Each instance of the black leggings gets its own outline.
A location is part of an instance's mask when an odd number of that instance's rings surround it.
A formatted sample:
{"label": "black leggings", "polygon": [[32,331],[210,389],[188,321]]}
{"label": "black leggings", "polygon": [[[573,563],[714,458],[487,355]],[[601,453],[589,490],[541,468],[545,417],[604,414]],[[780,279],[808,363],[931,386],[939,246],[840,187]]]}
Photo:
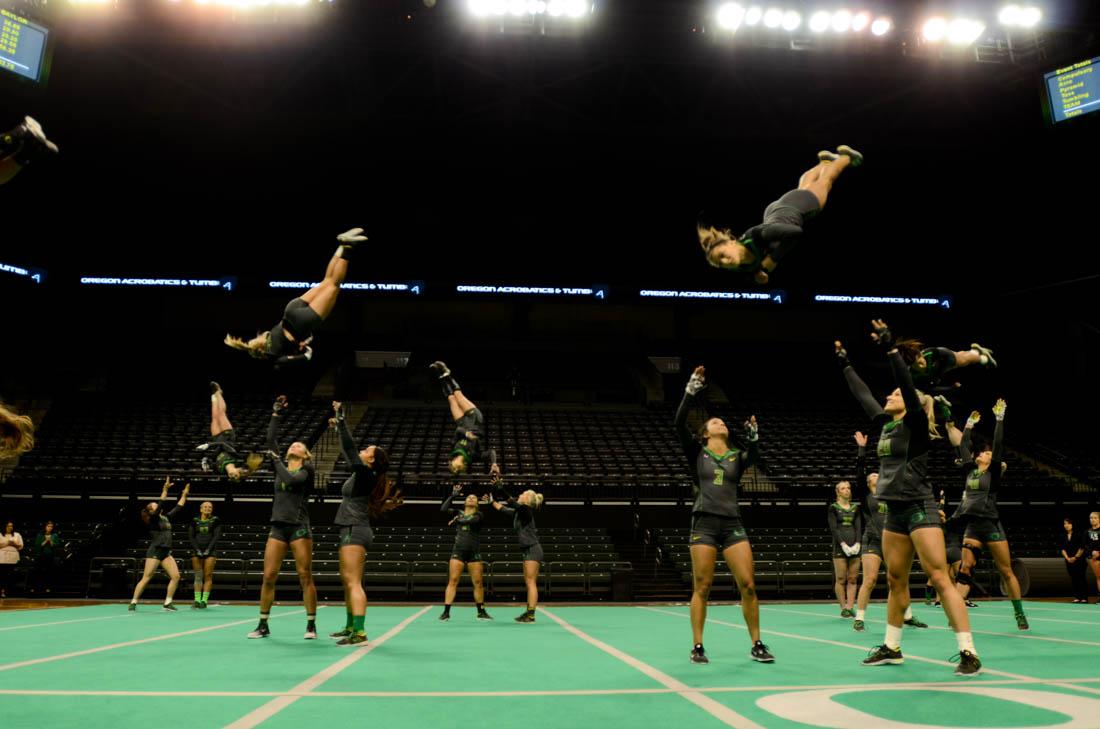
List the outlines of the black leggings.
{"label": "black leggings", "polygon": [[10,597],[12,590],[15,580],[15,564],[0,564],[0,590],[3,590]]}
{"label": "black leggings", "polygon": [[1079,560],[1074,563],[1065,562],[1066,568],[1072,582],[1073,590],[1075,599],[1087,600],[1086,567],[1086,562]]}

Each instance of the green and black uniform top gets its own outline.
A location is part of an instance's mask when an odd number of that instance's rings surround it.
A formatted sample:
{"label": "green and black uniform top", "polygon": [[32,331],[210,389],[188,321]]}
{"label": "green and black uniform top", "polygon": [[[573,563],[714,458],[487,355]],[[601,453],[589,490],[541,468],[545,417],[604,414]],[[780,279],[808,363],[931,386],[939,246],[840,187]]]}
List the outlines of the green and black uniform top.
{"label": "green and black uniform top", "polygon": [[675,416],[675,427],[688,461],[695,466],[695,477],[693,481],[694,502],[693,513],[702,513],[725,517],[740,518],[737,490],[744,472],[758,460],[759,454],[758,443],[754,440],[749,442],[747,450],[741,450],[731,446],[728,452],[720,456],[713,453],[699,443],[687,425],[688,414],[697,399],[686,392]]}
{"label": "green and black uniform top", "polygon": [[230,429],[217,434],[209,444],[214,453],[213,463],[215,471],[220,474],[226,475],[228,465],[242,466],[245,460],[236,447],[236,435],[234,430]]}
{"label": "green and black uniform top", "polygon": [[204,519],[200,517],[193,518],[189,527],[189,537],[193,552],[200,554],[213,554],[221,534],[221,522],[219,516],[213,516],[209,519]]}
{"label": "green and black uniform top", "polygon": [[482,515],[480,511],[467,515],[464,510],[454,509],[450,506],[456,494],[451,493],[444,501],[441,507],[441,512],[447,512],[455,514],[457,518],[455,522],[456,532],[454,547],[455,552],[466,550],[475,553],[479,553],[480,541],[480,532],[482,521]]}
{"label": "green and black uniform top", "polygon": [[150,533],[150,547],[172,548],[172,525],[170,519],[178,513],[182,507],[178,504],[170,511],[166,513],[165,510],[168,504],[172,503],[173,499],[163,499],[158,502],[159,506],[156,513],[151,515],[147,528]]}
{"label": "green and black uniform top", "polygon": [[52,559],[61,553],[62,549],[62,541],[57,531],[55,531],[48,535],[44,532],[41,532],[37,535],[35,543],[35,555],[36,559]]}
{"label": "green and black uniform top", "polygon": [[310,358],[301,350],[299,341],[292,341],[286,337],[283,324],[279,324],[271,330],[265,353],[268,359],[272,361],[277,368],[288,364],[305,363]]}
{"label": "green and black uniform top", "polygon": [[451,459],[461,454],[469,465],[479,460],[481,454],[481,450],[484,433],[484,417],[480,411],[475,408],[461,417],[455,424],[454,446],[451,453]]}
{"label": "green and black uniform top", "polygon": [[955,352],[947,348],[941,347],[924,349],[921,353],[925,361],[925,367],[921,368],[915,363],[909,367],[915,386],[927,392],[947,392],[955,390],[952,383],[942,383],[941,378],[948,372],[957,368],[957,358]]}
{"label": "green and black uniform top", "polygon": [[1100,529],[1095,529],[1089,528],[1086,533],[1086,557],[1092,558],[1094,552],[1100,552]]}
{"label": "green and black uniform top", "polygon": [[[1002,474],[1003,438],[1003,420],[996,422],[990,466],[983,472],[975,467],[969,472],[958,509],[953,517],[985,518],[995,520],[1000,519],[996,500]],[[960,456],[964,463],[973,464],[973,455],[970,450],[971,440],[971,428],[964,428],[963,437],[958,449]]]}
{"label": "green and black uniform top", "polygon": [[534,519],[533,509],[519,502],[508,494],[502,489],[498,487],[496,493],[505,497],[504,506],[499,510],[506,515],[513,515],[513,526],[518,537],[519,545],[523,548],[533,547],[540,543]]}
{"label": "green and black uniform top", "polygon": [[352,470],[352,474],[343,484],[341,492],[343,498],[337,512],[335,523],[340,526],[369,526],[369,504],[371,495],[378,480],[378,474],[370,467],[361,462],[355,441],[347,425],[344,414],[341,410],[337,415],[337,421],[342,453]]}
{"label": "green and black uniform top", "polygon": [[[856,473],[856,483],[853,488],[853,500],[863,504],[864,508],[863,516],[865,521],[867,534],[880,540],[885,526],[887,508],[885,503],[880,503],[876,493],[872,493],[867,483],[865,448],[861,446],[858,450]],[[856,495],[862,495],[865,490],[867,493],[860,498]]]}
{"label": "green and black uniform top", "polygon": [[890,366],[903,397],[906,409],[905,417],[897,421],[888,415],[874,398],[867,386],[849,364],[843,371],[851,392],[875,424],[883,426],[876,452],[880,460],[877,499],[883,502],[908,502],[923,501],[932,498],[932,487],[927,481],[928,465],[931,440],[928,421],[911,378],[910,372],[897,350],[888,353]]}
{"label": "green and black uniform top", "polygon": [[738,241],[754,254],[755,259],[752,263],[741,266],[738,270],[749,272],[754,272],[760,269],[766,257],[771,257],[777,264],[798,243],[804,232],[803,228],[805,221],[814,216],[820,209],[820,204],[815,195],[807,190],[792,190],[767,206],[764,212],[762,223],[752,227],[739,237]]}
{"label": "green and black uniform top", "polygon": [[833,538],[833,549],[839,548],[841,543],[851,546],[860,542],[863,531],[861,508],[859,504],[853,500],[846,509],[836,501],[828,506],[828,520],[829,528]]}
{"label": "green and black uniform top", "polygon": [[281,450],[277,442],[278,422],[279,416],[272,414],[267,433],[267,447],[276,454],[272,459],[275,472],[274,489],[271,522],[308,526],[310,522],[306,504],[309,493],[314,489],[315,469],[311,463],[305,462],[298,471],[291,472],[282,461],[278,454]]}

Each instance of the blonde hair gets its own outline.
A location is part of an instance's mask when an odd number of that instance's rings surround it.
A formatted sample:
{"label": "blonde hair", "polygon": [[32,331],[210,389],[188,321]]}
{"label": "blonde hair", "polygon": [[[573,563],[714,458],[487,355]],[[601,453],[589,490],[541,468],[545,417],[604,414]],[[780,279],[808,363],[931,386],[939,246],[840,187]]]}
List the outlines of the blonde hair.
{"label": "blonde hair", "polygon": [[540,493],[535,493],[534,500],[531,508],[536,509],[536,510],[541,508],[544,502],[544,495]]}
{"label": "blonde hair", "polygon": [[[450,459],[449,466],[450,472],[454,475],[458,475],[466,472],[468,468],[467,458],[461,454],[456,454]],[[456,463],[456,461],[460,461],[460,463]]]}
{"label": "blonde hair", "polygon": [[715,248],[725,243],[732,242],[738,242],[728,229],[717,229],[713,225],[705,226],[697,223],[697,234],[700,245],[709,264],[714,267],[720,267],[716,261],[712,259],[711,254]]}
{"label": "blonde hair", "polygon": [[29,416],[18,415],[0,404],[0,459],[17,456],[32,450],[34,443],[34,424]]}
{"label": "blonde hair", "polygon": [[247,352],[251,356],[255,358],[264,358],[267,354],[267,347],[269,334],[265,332],[261,332],[255,337],[247,341],[231,335],[227,334],[223,342],[228,346],[239,351]]}
{"label": "blonde hair", "polygon": [[300,444],[304,453],[303,460],[310,463],[313,459],[313,455],[306,444],[300,441],[297,441],[293,443],[292,442],[291,447],[293,447],[293,445]]}
{"label": "blonde hair", "polygon": [[837,496],[839,492],[841,486],[846,485],[851,489],[851,484],[848,480],[843,480],[838,482],[835,486],[834,490]]}

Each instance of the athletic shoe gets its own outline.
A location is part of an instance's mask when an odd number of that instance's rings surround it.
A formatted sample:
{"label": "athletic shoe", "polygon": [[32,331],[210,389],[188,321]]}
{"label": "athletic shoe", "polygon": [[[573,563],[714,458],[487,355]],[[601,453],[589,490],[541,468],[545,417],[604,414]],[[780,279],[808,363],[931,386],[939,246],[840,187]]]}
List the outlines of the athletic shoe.
{"label": "athletic shoe", "polygon": [[516,623],[532,623],[536,622],[534,614],[529,612],[525,612],[519,616],[514,619]]}
{"label": "athletic shoe", "polygon": [[335,645],[342,647],[350,647],[362,645],[366,645],[368,642],[368,636],[364,633],[352,633],[352,634],[338,641]]}
{"label": "athletic shoe", "polygon": [[204,610],[208,608],[208,602],[203,600],[200,604],[200,609]]}
{"label": "athletic shoe", "polygon": [[832,162],[838,160],[841,156],[838,154],[827,150],[823,150],[818,152],[818,158],[820,162]]}
{"label": "athletic shoe", "polygon": [[690,657],[691,663],[702,664],[709,664],[709,661],[702,646],[693,647]]}
{"label": "athletic shoe", "polygon": [[441,361],[437,361],[429,365],[429,369],[433,370],[438,376],[441,379],[448,377],[452,374],[445,363]]}
{"label": "athletic shoe", "polygon": [[197,601],[194,601],[191,607],[191,609],[195,610],[200,609],[200,605],[201,605],[200,601],[195,600]]}
{"label": "athletic shoe", "polygon": [[954,673],[958,676],[974,676],[981,673],[982,665],[978,657],[969,651],[962,651],[950,660],[959,664],[956,668]]}
{"label": "athletic shoe", "polygon": [[329,634],[329,637],[335,640],[339,640],[350,637],[353,633],[351,629],[345,628],[345,629],[335,632]]}
{"label": "athletic shoe", "polygon": [[482,621],[491,621],[494,619],[484,610],[479,610],[477,614],[477,620]]}
{"label": "athletic shoe", "polygon": [[900,649],[890,649],[885,644],[872,649],[869,653],[867,658],[862,661],[862,665],[868,666],[891,665],[900,665],[904,663],[904,659]]}
{"label": "athletic shoe", "polygon": [[316,640],[318,636],[316,626],[312,623],[308,623],[304,636],[304,640]]}
{"label": "athletic shoe", "polygon": [[971,349],[979,354],[981,359],[980,362],[983,366],[994,368],[998,366],[996,361],[994,358],[991,350],[976,343],[971,343]]}
{"label": "athletic shoe", "polygon": [[929,628],[928,624],[921,621],[914,616],[908,619],[904,620],[904,625],[917,628]]}
{"label": "athletic shoe", "polygon": [[967,608],[977,608],[980,606],[979,605],[968,598],[965,600],[965,604]]}
{"label": "athletic shoe", "polygon": [[852,167],[858,167],[863,164],[864,158],[862,154],[849,146],[846,145],[842,145],[837,148],[838,155],[848,156],[850,158]]}
{"label": "athletic shoe", "polygon": [[163,605],[162,606],[162,610],[165,611],[176,612],[178,611],[174,603],[168,603]]}
{"label": "athletic shoe", "polygon": [[839,615],[843,618],[849,618],[854,617],[854,613],[850,609],[844,608]]}
{"label": "athletic shoe", "polygon": [[7,132],[3,133],[5,143],[11,144],[13,138],[22,140],[22,144],[16,151],[14,158],[17,163],[24,166],[28,164],[35,158],[45,153],[58,154],[58,147],[46,137],[39,122],[30,116],[26,116],[21,124]]}
{"label": "athletic shoe", "polygon": [[1016,614],[1015,617],[1018,629],[1022,631],[1029,630],[1030,627],[1026,615],[1022,614]]}
{"label": "athletic shoe", "polygon": [[756,662],[771,663],[775,661],[774,657],[768,650],[767,646],[760,641],[757,641],[753,646],[749,656]]}
{"label": "athletic shoe", "polygon": [[865,624],[863,620],[856,619],[853,624],[853,630],[860,632],[865,632]]}
{"label": "athletic shoe", "polygon": [[260,639],[269,637],[270,633],[269,626],[265,623],[260,623],[255,630],[248,634],[248,639]]}
{"label": "athletic shoe", "polygon": [[450,620],[450,616],[449,612],[444,612],[439,616],[438,620],[441,621],[448,621]]}
{"label": "athletic shoe", "polygon": [[136,612],[137,604],[135,603],[130,603],[128,606],[128,611],[132,612]]}

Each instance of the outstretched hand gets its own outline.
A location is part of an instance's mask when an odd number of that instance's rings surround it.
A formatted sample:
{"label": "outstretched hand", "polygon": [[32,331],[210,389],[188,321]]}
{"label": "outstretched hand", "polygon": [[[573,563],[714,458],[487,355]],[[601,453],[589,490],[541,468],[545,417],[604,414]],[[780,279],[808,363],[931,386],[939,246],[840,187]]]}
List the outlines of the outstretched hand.
{"label": "outstretched hand", "polygon": [[755,415],[753,415],[744,423],[747,439],[751,442],[756,442],[758,439],[758,424]]}
{"label": "outstretched hand", "polygon": [[868,442],[868,436],[858,431],[854,435],[855,441],[860,448],[865,448]]}
{"label": "outstretched hand", "polygon": [[888,325],[881,319],[877,319],[871,321],[873,329],[871,337],[874,342],[887,349],[891,349],[894,345],[894,337]]}
{"label": "outstretched hand", "polygon": [[975,410],[971,413],[966,422],[966,428],[971,429],[979,422],[980,422],[981,416],[980,412]]}
{"label": "outstretched hand", "polygon": [[996,420],[1001,422],[1004,418],[1007,406],[1005,399],[998,399],[995,404],[992,411]]}
{"label": "outstretched hand", "polygon": [[850,362],[848,358],[848,354],[841,341],[836,340],[834,341],[835,353],[839,363],[842,368],[850,366]]}
{"label": "outstretched hand", "polygon": [[688,394],[693,396],[706,387],[705,366],[697,366],[694,370],[686,386],[685,390]]}

